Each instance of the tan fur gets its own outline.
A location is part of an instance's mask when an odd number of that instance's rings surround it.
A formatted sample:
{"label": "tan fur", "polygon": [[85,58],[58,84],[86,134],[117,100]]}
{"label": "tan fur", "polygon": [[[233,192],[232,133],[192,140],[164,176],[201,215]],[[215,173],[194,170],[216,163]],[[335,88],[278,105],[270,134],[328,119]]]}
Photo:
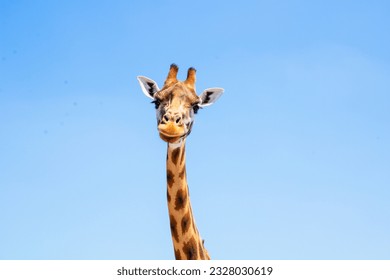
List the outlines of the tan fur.
{"label": "tan fur", "polygon": [[177,82],[177,78],[176,78],[178,71],[178,67],[175,65],[171,65],[168,75],[164,84],[165,87],[167,87]]}
{"label": "tan fur", "polygon": [[188,68],[187,78],[184,83],[189,87],[193,89],[195,88],[196,75],[194,74],[196,74],[196,70],[194,68],[190,68],[189,70]]}
{"label": "tan fur", "polygon": [[168,182],[167,193],[168,191],[168,208],[170,216],[171,231],[176,260],[179,259],[205,260],[210,259],[209,255],[203,244],[203,242],[196,227],[191,205],[185,169],[185,140],[180,147],[168,147],[167,170],[170,176],[174,175]]}
{"label": "tan fur", "polygon": [[200,236],[199,232],[196,226],[194,216],[192,211],[186,173],[185,148],[185,141],[187,136],[191,131],[192,126],[194,119],[195,108],[199,109],[199,104],[203,101],[196,93],[195,87],[196,77],[196,69],[190,68],[187,73],[187,77],[184,82],[177,80],[178,67],[172,64],[162,89],[152,94],[146,90],[145,94],[153,97],[156,108],[159,135],[161,139],[168,143],[167,160],[167,199],[172,239],[175,257],[177,259],[206,260],[211,259]]}

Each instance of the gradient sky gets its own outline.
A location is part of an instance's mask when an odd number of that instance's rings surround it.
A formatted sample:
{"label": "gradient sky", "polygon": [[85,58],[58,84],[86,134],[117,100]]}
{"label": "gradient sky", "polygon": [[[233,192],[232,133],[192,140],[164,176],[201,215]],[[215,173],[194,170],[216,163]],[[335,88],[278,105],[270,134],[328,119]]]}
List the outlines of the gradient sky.
{"label": "gradient sky", "polygon": [[216,259],[390,259],[390,1],[79,1],[12,1],[0,0],[0,259],[172,259],[173,255],[166,202],[165,162],[167,145],[159,139],[156,128],[154,107],[143,94],[136,79],[137,75],[148,76],[162,85],[171,62],[180,65],[179,78],[184,79],[188,67],[196,67],[198,93],[209,87],[224,87],[225,93],[214,105],[199,112],[191,135],[187,141],[187,170],[193,209],[199,229],[211,256]]}

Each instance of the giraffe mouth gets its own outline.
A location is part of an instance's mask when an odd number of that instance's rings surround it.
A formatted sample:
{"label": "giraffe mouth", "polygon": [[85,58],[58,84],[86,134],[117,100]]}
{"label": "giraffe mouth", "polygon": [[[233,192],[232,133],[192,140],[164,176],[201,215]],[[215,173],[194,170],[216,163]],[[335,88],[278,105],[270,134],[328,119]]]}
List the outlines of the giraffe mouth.
{"label": "giraffe mouth", "polygon": [[170,143],[175,143],[179,141],[182,137],[181,136],[177,137],[167,136],[161,133],[159,133],[160,138],[164,141]]}
{"label": "giraffe mouth", "polygon": [[186,133],[184,129],[184,126],[180,125],[176,125],[171,122],[170,122],[166,124],[159,124],[158,127],[159,135],[162,140],[169,143],[174,143],[178,141],[184,136],[186,135]]}

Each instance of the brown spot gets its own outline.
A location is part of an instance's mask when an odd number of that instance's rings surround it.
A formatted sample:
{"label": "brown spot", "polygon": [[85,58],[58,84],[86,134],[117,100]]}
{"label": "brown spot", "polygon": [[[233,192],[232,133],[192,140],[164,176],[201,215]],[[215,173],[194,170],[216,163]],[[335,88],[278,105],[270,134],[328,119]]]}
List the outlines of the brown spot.
{"label": "brown spot", "polygon": [[169,187],[173,187],[172,186],[174,183],[174,175],[172,171],[171,170],[167,170],[167,183]]}
{"label": "brown spot", "polygon": [[167,191],[167,196],[168,204],[171,200],[171,197],[168,190]]}
{"label": "brown spot", "polygon": [[181,221],[182,234],[184,235],[189,229],[190,228],[191,220],[190,212],[187,212],[183,217]]}
{"label": "brown spot", "polygon": [[179,242],[179,235],[177,229],[177,223],[174,217],[172,216],[174,215],[170,215],[170,222],[171,234],[174,239],[178,242]]}
{"label": "brown spot", "polygon": [[177,191],[175,199],[175,210],[180,210],[184,208],[186,204],[187,200],[187,193],[181,189]]}
{"label": "brown spot", "polygon": [[171,155],[172,157],[172,161],[174,165],[176,165],[178,160],[178,156],[179,158],[181,148],[180,147],[173,150]]}
{"label": "brown spot", "polygon": [[181,260],[182,259],[181,254],[179,250],[175,250],[175,259],[177,260]]}
{"label": "brown spot", "polygon": [[183,249],[184,254],[186,255],[186,259],[189,260],[193,260],[198,259],[198,246],[193,236],[188,242],[184,242]]}

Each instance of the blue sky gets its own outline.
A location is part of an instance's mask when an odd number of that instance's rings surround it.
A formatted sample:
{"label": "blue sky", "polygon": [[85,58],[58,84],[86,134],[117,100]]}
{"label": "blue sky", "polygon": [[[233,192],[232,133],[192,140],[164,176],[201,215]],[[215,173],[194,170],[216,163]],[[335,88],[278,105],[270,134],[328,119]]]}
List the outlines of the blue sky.
{"label": "blue sky", "polygon": [[211,256],[216,259],[390,259],[390,83],[390,35],[390,5],[388,1],[178,1],[11,1],[0,0],[0,259],[173,259],[173,253],[167,215],[165,171],[166,145],[159,138],[156,128],[154,107],[143,94],[136,80],[137,75],[147,76],[162,84],[171,63],[180,65],[179,78],[184,79],[187,67],[197,67],[197,88],[199,93],[207,87],[223,87],[226,91],[216,104],[199,112],[192,133],[187,142],[187,170],[193,208],[199,229]]}

